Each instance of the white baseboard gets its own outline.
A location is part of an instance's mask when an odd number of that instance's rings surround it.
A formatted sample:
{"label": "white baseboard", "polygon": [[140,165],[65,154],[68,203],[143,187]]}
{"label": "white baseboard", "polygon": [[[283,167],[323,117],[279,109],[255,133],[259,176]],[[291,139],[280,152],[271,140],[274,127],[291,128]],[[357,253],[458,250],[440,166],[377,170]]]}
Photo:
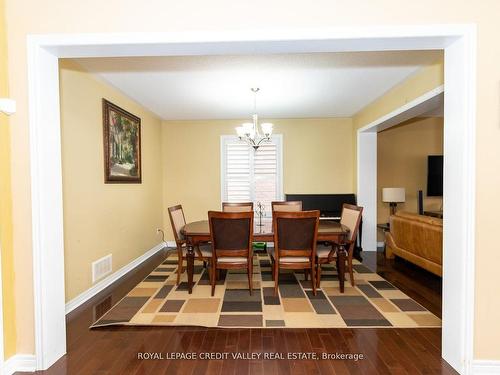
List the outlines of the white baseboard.
{"label": "white baseboard", "polygon": [[386,242],[381,241],[383,242],[377,242],[377,248],[384,247],[385,243]]}
{"label": "white baseboard", "polygon": [[97,283],[73,299],[66,303],[65,307],[66,315],[72,311],[97,294],[142,263],[162,249],[169,245],[168,243],[162,242],[139,257]]}
{"label": "white baseboard", "polygon": [[493,375],[500,374],[500,360],[474,360],[472,361],[471,370],[471,374],[489,375]]}
{"label": "white baseboard", "polygon": [[34,372],[36,369],[36,360],[35,355],[29,354],[16,354],[4,362],[3,370],[2,374],[7,375],[11,375],[17,372]]}

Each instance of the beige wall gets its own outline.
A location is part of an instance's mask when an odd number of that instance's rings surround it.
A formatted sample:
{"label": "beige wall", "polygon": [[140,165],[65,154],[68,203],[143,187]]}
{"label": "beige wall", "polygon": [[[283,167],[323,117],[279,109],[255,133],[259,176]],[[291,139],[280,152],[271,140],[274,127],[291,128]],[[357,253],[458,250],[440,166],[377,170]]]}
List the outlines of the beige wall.
{"label": "beige wall", "polygon": [[498,195],[500,188],[500,125],[500,44],[498,40],[498,17],[500,6],[499,0],[467,1],[445,0],[438,2],[431,0],[414,1],[380,0],[361,3],[335,0],[317,0],[312,6],[310,1],[301,0],[253,1],[215,0],[209,3],[190,0],[181,2],[177,1],[151,0],[147,6],[138,6],[135,0],[91,0],[78,2],[61,0],[34,1],[30,0],[6,0],[10,96],[18,101],[19,111],[11,119],[11,130],[14,252],[16,311],[17,333],[17,352],[34,353],[33,306],[33,284],[31,268],[32,260],[31,217],[29,153],[26,38],[28,34],[47,33],[146,32],[150,31],[179,32],[198,30],[213,31],[318,28],[369,26],[468,23],[477,24],[477,66],[476,209],[476,256],[474,353],[477,359],[500,359],[498,312],[500,308],[499,287],[496,268],[500,261],[496,236],[496,215],[500,210]]}
{"label": "beige wall", "polygon": [[[404,81],[390,89],[384,94],[365,107],[353,116],[353,128],[355,144],[353,149],[354,155],[354,168],[357,169],[357,130],[371,123],[376,120],[437,87],[444,84],[444,61],[442,57],[434,63],[424,67],[418,70]],[[354,174],[354,186],[357,186],[357,174]]]}
{"label": "beige wall", "polygon": [[[220,135],[235,135],[235,127],[244,120],[208,120],[206,121],[163,121],[162,140],[164,188],[164,220],[167,239],[174,240],[166,208],[176,204],[182,204],[188,221],[206,219],[207,211],[221,209],[220,150]],[[283,193],[346,193],[353,192],[352,179],[352,119],[331,119],[271,119],[275,126],[275,134],[283,134]]]}
{"label": "beige wall", "polygon": [[[16,336],[15,313],[14,284],[13,249],[12,205],[11,174],[10,126],[6,115],[0,113],[0,238],[2,287],[4,332],[4,358],[9,359],[16,351]],[[4,1],[0,0],[0,97],[8,97],[7,50],[5,29]]]}
{"label": "beige wall", "polygon": [[[418,212],[418,202],[417,191],[422,190],[424,194],[424,210],[439,210],[442,202],[442,197],[426,197],[427,171],[427,155],[443,155],[443,119],[438,117],[413,119],[379,133],[377,137],[377,223],[388,223],[389,213],[389,204],[382,202],[382,187],[404,187],[406,191],[406,202],[398,204],[397,209],[412,212]],[[378,240],[383,242],[383,237],[379,231]]]}
{"label": "beige wall", "polygon": [[[60,66],[61,117],[64,215],[65,273],[66,302],[92,286],[91,262],[111,253],[113,257],[113,273],[162,241],[156,233],[156,228],[162,228],[161,195],[161,121],[155,116],[111,87],[98,81],[71,61],[63,61]],[[142,178],[142,184],[104,184],[102,105],[102,97],[141,118]]]}

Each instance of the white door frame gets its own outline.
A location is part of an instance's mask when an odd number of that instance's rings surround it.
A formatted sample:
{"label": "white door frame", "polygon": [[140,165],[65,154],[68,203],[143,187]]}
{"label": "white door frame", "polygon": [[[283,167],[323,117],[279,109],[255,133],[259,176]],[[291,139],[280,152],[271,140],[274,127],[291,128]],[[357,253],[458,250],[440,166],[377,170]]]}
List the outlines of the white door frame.
{"label": "white door frame", "polygon": [[[442,310],[443,323],[442,328],[442,355],[459,373],[467,373],[471,371],[473,356],[474,283],[475,221],[475,82],[474,77],[464,77],[475,69],[475,63],[473,59],[463,64],[457,64],[456,60],[465,56],[466,45],[474,51],[474,44],[463,38],[445,49],[445,84],[435,88],[406,104],[362,127],[357,131],[358,147],[357,169],[358,177],[358,200],[364,208],[363,245],[376,247],[377,192],[377,132],[391,127],[428,111],[444,99],[444,170],[443,193],[443,271]],[[458,103],[470,102],[470,105],[461,107]],[[455,366],[462,363],[462,367]]]}
{"label": "white door frame", "polygon": [[[423,25],[419,26],[360,27],[309,29],[227,31],[215,32],[100,34],[61,34],[28,36],[28,75],[33,246],[34,302],[35,312],[35,354],[39,371],[47,368],[66,353],[63,219],[58,67],[58,58],[133,56],[151,56],[284,53],[445,49],[446,72],[445,117],[448,124],[453,121],[457,137],[445,139],[445,151],[449,155],[450,143],[464,144],[460,162],[465,164],[464,169],[454,172],[463,174],[459,207],[450,207],[450,203],[445,201],[447,233],[465,240],[452,250],[449,245],[455,242],[446,235],[444,242],[445,274],[445,287],[452,281],[456,290],[447,294],[443,304],[443,356],[458,372],[467,373],[472,358],[474,287],[473,263],[475,209],[474,205],[475,87],[475,46],[476,30],[474,25]],[[456,271],[447,271],[446,260],[451,256],[456,257],[458,265]],[[445,186],[450,186],[451,175],[445,171]],[[457,214],[458,218],[451,221],[452,214]],[[455,169],[460,169],[461,164],[457,163]]]}
{"label": "white door frame", "polygon": [[364,208],[363,213],[363,224],[362,241],[364,251],[376,251],[377,247],[377,133],[410,119],[426,113],[440,105],[444,105],[444,85],[441,85],[420,96],[387,114],[364,126],[360,127],[357,131],[357,201]]}

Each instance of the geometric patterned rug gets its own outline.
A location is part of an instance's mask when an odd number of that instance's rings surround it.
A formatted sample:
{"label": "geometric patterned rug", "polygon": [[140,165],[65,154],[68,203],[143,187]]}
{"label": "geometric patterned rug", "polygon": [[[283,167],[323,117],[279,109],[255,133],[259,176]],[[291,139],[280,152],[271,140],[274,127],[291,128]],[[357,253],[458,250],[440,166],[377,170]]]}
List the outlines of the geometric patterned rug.
{"label": "geometric patterned rug", "polygon": [[345,292],[341,294],[335,265],[323,265],[322,270],[321,288],[317,289],[317,296],[312,295],[310,280],[304,281],[304,274],[281,269],[278,296],[274,296],[274,283],[271,278],[271,267],[269,256],[264,251],[254,250],[253,296],[249,294],[246,270],[221,271],[213,298],[207,271],[199,261],[195,261],[193,293],[188,295],[186,271],[182,276],[180,285],[176,286],[177,253],[173,253],[149,275],[90,327],[94,328],[115,325],[142,326],[191,326],[241,328],[291,327],[296,328],[389,327],[397,328],[422,327],[441,327],[441,320],[380,276],[355,260],[354,273],[356,286],[352,287],[346,273]]}

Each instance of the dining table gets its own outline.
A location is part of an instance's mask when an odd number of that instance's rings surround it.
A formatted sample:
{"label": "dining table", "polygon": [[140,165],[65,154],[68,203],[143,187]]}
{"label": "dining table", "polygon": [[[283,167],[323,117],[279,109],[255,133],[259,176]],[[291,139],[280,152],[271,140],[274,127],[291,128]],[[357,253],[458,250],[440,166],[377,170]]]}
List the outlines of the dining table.
{"label": "dining table", "polygon": [[[317,242],[331,242],[336,250],[337,256],[337,267],[340,292],[343,293],[344,291],[346,248],[345,244],[349,231],[348,227],[336,221],[330,220],[319,220]],[[201,243],[206,243],[211,241],[209,224],[208,220],[201,220],[188,223],[182,227],[181,232],[185,238],[187,250],[186,259],[187,263],[188,289],[188,293],[192,294],[195,252],[195,248]],[[274,242],[274,237],[272,220],[265,220],[265,221],[254,223],[253,242]]]}

